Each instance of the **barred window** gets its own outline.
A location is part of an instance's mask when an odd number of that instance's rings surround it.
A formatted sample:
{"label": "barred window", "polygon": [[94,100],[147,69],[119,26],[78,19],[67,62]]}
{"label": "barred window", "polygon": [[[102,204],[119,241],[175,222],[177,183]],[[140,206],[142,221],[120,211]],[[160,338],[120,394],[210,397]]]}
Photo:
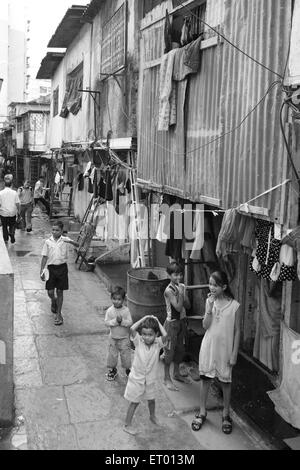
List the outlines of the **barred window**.
{"label": "barred window", "polygon": [[101,72],[105,74],[110,74],[115,72],[125,66],[126,54],[126,6],[125,2],[116,12],[108,22],[104,25],[102,34],[101,67]]}

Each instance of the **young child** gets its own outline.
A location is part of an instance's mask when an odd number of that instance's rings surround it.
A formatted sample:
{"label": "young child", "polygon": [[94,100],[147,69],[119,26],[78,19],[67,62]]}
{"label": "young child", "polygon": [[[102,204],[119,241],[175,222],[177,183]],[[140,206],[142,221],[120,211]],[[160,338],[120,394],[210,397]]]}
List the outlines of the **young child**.
{"label": "young child", "polygon": [[52,227],[52,235],[49,239],[45,241],[42,251],[42,258],[40,272],[41,279],[44,281],[46,277],[45,274],[45,268],[47,264],[49,274],[49,278],[46,283],[46,289],[51,300],[51,310],[55,315],[54,325],[63,325],[63,318],[61,313],[63,302],[63,291],[69,289],[68,280],[68,268],[67,264],[68,258],[68,243],[78,247],[78,243],[75,242],[68,237],[63,236],[63,223],[60,221],[56,221]]}
{"label": "young child", "polygon": [[117,374],[117,369],[118,357],[120,353],[122,367],[125,369],[127,377],[129,375],[131,366],[131,350],[129,337],[132,320],[129,309],[123,305],[126,293],[122,287],[116,286],[111,294],[111,297],[113,305],[107,309],[105,319],[105,325],[110,328],[107,362],[108,372],[106,376],[108,381],[113,381]]}
{"label": "young child", "polygon": [[174,379],[178,381],[188,383],[180,373],[179,367],[184,355],[184,342],[185,326],[184,328],[185,307],[189,309],[189,303],[185,293],[185,287],[182,282],[182,268],[177,262],[173,262],[166,268],[170,279],[170,283],[165,290],[164,295],[166,304],[167,316],[164,326],[168,336],[167,344],[164,349],[164,382],[168,389],[174,391],[178,391],[178,389],[172,382],[170,374],[170,367],[172,362],[174,362],[173,380]]}
{"label": "young child", "polygon": [[226,434],[232,433],[232,422],[229,412],[231,393],[232,367],[236,365],[240,338],[240,319],[239,303],[235,300],[229,287],[226,273],[217,271],[210,276],[209,283],[210,294],[208,296],[206,303],[205,315],[203,321],[203,325],[206,332],[201,345],[199,357],[199,370],[201,379],[200,392],[200,411],[193,422],[192,426],[194,430],[200,430],[207,417],[206,406],[209,389],[212,379],[218,378],[222,386],[224,406],[222,421],[222,431]]}
{"label": "young child", "polygon": [[[147,315],[135,323],[131,328],[131,337],[135,346],[135,353],[131,371],[129,375],[124,397],[130,402],[125,421],[124,431],[135,436],[136,431],[132,426],[132,419],[138,405],[144,399],[148,400],[148,404],[150,415],[150,419],[154,424],[159,425],[155,413],[155,403],[157,376],[160,350],[164,344],[167,333],[156,317],[151,315]],[[157,337],[160,331],[162,337]],[[139,327],[140,334],[136,331]]]}

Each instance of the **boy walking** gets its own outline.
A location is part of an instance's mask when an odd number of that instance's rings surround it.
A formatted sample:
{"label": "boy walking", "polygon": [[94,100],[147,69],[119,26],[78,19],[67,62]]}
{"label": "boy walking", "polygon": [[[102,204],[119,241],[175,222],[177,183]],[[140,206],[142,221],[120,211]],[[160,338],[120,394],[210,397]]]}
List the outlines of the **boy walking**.
{"label": "boy walking", "polygon": [[68,268],[67,264],[69,251],[68,250],[68,243],[78,247],[78,243],[75,242],[68,237],[63,236],[63,224],[61,221],[57,221],[53,224],[52,231],[52,235],[49,239],[45,241],[42,251],[42,258],[40,272],[41,279],[44,281],[48,276],[45,270],[46,264],[48,269],[49,278],[46,283],[46,289],[51,300],[51,310],[55,315],[54,325],[63,325],[63,318],[61,313],[63,302],[63,291],[69,289],[68,278]]}
{"label": "boy walking", "polygon": [[130,327],[132,324],[132,318],[129,309],[123,305],[126,293],[122,287],[116,286],[111,294],[111,297],[113,305],[107,309],[105,317],[105,325],[110,328],[107,362],[108,372],[106,376],[108,381],[114,381],[117,374],[117,366],[119,354],[121,359],[121,366],[125,369],[127,377],[129,375],[131,366],[131,351],[129,335]]}
{"label": "boy walking", "polygon": [[25,230],[25,227],[27,232],[31,232],[32,230],[32,223],[33,201],[33,190],[28,181],[24,181],[24,185],[19,188],[18,190],[18,194],[21,206],[20,213],[21,216],[24,222],[24,226],[23,230]]}

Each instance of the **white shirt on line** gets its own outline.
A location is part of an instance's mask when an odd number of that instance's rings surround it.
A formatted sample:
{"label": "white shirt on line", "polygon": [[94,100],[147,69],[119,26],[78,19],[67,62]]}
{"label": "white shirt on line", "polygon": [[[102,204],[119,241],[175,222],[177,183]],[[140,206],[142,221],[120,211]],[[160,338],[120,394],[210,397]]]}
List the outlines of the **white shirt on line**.
{"label": "white shirt on line", "polygon": [[69,251],[69,247],[67,242],[72,241],[69,237],[62,236],[56,241],[52,235],[50,238],[45,241],[42,251],[42,256],[48,256],[47,265],[59,265],[67,263],[68,259]]}

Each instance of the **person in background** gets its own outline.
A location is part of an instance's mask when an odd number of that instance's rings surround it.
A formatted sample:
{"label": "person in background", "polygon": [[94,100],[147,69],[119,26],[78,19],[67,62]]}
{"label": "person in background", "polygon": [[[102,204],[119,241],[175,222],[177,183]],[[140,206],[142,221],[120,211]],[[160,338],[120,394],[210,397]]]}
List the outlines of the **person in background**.
{"label": "person in background", "polygon": [[46,209],[48,217],[50,214],[50,207],[49,202],[45,199],[44,194],[44,193],[48,188],[44,188],[44,177],[42,176],[41,175],[35,185],[34,192],[34,201],[35,205],[39,202],[43,204]]}
{"label": "person in background", "polygon": [[18,189],[18,194],[21,206],[20,213],[21,216],[25,224],[24,225],[24,231],[26,227],[26,229],[27,233],[32,231],[32,222],[33,200],[34,202],[33,195],[33,189],[30,185],[30,183],[26,180],[25,182],[24,180],[24,185],[19,188]]}
{"label": "person in background", "polygon": [[110,381],[116,380],[118,357],[120,353],[122,367],[124,368],[127,376],[129,375],[131,366],[131,350],[129,337],[130,327],[132,324],[132,318],[129,309],[123,305],[126,295],[124,289],[118,286],[111,292],[111,297],[113,305],[106,310],[105,321],[105,325],[110,328],[110,334],[109,338],[107,362],[108,372],[106,376],[107,380]]}
{"label": "person in background", "polygon": [[4,243],[8,243],[10,237],[12,245],[15,243],[16,216],[20,213],[20,201],[18,195],[16,191],[12,189],[12,185],[13,177],[10,173],[4,176],[4,181],[5,187],[0,193],[0,214],[2,226]]}

